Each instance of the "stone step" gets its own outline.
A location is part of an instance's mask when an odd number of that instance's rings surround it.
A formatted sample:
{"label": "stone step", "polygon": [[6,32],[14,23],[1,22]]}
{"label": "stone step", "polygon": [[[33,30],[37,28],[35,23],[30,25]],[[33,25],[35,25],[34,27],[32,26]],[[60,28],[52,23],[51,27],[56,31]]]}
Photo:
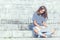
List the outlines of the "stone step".
{"label": "stone step", "polygon": [[[0,30],[28,30],[32,29],[33,25],[32,27],[32,24],[0,24]],[[60,24],[48,24],[48,26],[52,28],[56,28],[57,30],[60,29]]]}
{"label": "stone step", "polygon": [[[33,38],[33,34],[32,31],[22,30],[19,31],[17,30],[15,31],[0,31],[0,38]],[[52,38],[59,38],[60,36],[60,31],[57,30],[53,36],[52,34]]]}
{"label": "stone step", "polygon": [[0,31],[3,30],[29,30],[29,25],[27,24],[0,24]]}
{"label": "stone step", "polygon": [[0,30],[18,30],[18,25],[14,24],[0,24]]}
{"label": "stone step", "polygon": [[26,37],[24,38],[29,37],[27,38],[31,37],[32,37],[32,31],[0,31],[0,38],[4,38],[7,37],[5,38],[14,37],[21,38]]}
{"label": "stone step", "polygon": [[[29,24],[27,23],[32,23],[32,19],[26,19],[28,18],[24,19],[19,19],[21,20],[17,19],[0,19],[0,23],[3,24],[18,24],[25,23]],[[59,21],[60,19],[48,19],[47,22],[49,24],[54,24],[59,23]],[[57,20],[57,21],[56,22],[56,20]]]}
{"label": "stone step", "polygon": [[60,38],[0,38],[0,40],[60,40]]}

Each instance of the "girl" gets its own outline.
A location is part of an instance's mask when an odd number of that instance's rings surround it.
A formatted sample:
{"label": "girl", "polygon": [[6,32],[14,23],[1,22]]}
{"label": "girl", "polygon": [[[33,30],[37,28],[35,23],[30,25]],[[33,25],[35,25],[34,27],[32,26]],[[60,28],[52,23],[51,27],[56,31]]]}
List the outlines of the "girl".
{"label": "girl", "polygon": [[47,10],[45,6],[41,6],[33,15],[33,19],[32,17],[33,23],[33,27],[34,25],[33,29],[34,33],[38,35],[38,37],[42,37],[41,36],[45,38],[45,36],[46,38],[48,34],[49,35],[53,34],[55,30],[48,31],[45,29],[48,29],[46,22],[46,21],[48,18],[47,14]]}

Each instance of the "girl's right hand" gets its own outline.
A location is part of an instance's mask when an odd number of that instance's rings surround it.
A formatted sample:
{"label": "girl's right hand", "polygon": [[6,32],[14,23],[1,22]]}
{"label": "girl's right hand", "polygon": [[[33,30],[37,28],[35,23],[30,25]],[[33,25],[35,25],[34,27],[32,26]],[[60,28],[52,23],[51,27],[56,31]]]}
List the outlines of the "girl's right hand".
{"label": "girl's right hand", "polygon": [[36,26],[40,29],[43,29],[39,26]]}

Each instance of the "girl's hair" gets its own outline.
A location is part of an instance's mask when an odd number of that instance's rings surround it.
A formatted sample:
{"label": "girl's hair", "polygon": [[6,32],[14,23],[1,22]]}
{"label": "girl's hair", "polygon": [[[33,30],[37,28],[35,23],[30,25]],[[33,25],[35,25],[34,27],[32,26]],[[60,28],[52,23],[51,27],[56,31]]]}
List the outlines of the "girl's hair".
{"label": "girl's hair", "polygon": [[46,11],[42,14],[40,15],[42,16],[45,18],[47,18],[47,10],[45,6],[41,6],[37,11],[37,14],[38,12],[40,14],[40,10],[44,10],[43,9]]}

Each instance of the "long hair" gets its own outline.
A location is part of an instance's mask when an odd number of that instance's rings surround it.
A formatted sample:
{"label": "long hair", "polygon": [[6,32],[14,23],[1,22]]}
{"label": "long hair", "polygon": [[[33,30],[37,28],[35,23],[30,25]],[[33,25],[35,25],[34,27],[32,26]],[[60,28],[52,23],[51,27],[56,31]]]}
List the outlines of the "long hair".
{"label": "long hair", "polygon": [[[41,6],[37,11],[37,13],[41,14],[41,16],[44,16],[42,17],[47,18],[47,10],[45,6]],[[46,11],[42,14],[40,13],[40,9],[41,10],[44,9]]]}

